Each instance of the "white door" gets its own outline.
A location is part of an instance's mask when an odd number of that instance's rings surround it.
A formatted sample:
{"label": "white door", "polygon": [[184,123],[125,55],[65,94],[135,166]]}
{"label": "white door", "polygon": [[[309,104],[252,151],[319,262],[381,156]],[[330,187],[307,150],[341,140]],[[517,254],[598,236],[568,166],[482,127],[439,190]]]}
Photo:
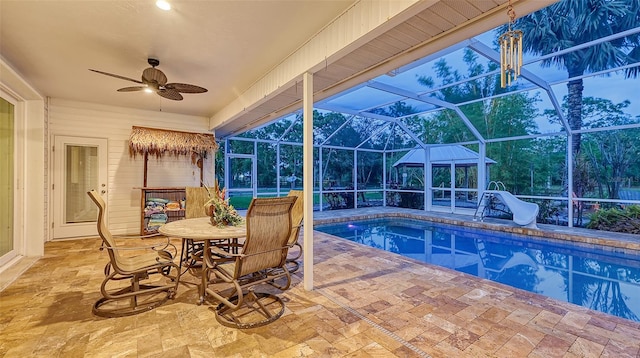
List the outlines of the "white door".
{"label": "white door", "polygon": [[100,193],[106,200],[108,192],[107,179],[107,139],[60,136],[55,136],[53,153],[54,163],[53,202],[52,208],[53,214],[53,239],[98,235],[96,225],[98,210],[87,194],[89,190],[94,189]]}

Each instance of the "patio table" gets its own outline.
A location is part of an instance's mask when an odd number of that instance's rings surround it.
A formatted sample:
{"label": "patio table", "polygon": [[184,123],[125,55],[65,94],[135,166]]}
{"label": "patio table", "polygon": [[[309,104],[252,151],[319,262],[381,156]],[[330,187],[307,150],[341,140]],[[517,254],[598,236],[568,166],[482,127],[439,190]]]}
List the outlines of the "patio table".
{"label": "patio table", "polygon": [[170,222],[160,227],[157,232],[169,237],[177,237],[182,239],[182,245],[179,266],[179,270],[177,280],[179,281],[183,273],[182,269],[184,261],[186,267],[185,272],[189,269],[197,266],[195,260],[187,256],[190,254],[189,249],[194,247],[194,242],[200,242],[205,243],[213,241],[232,241],[237,243],[237,239],[246,237],[246,227],[245,223],[235,226],[217,226],[212,224],[209,217],[201,217],[199,218],[186,219]]}

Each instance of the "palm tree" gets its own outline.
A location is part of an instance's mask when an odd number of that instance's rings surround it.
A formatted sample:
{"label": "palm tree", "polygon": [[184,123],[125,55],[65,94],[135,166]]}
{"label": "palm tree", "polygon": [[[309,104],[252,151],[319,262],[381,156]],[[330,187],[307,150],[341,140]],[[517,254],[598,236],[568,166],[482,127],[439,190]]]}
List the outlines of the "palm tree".
{"label": "palm tree", "polygon": [[[598,39],[640,26],[640,0],[563,0],[550,6],[516,20],[513,28],[523,30],[523,50],[538,55],[543,55]],[[567,120],[572,130],[582,129],[582,116],[583,80],[579,77],[586,73],[599,71],[626,64],[640,62],[640,35],[635,34],[628,37],[606,42],[569,53],[552,57],[542,61],[543,66],[553,65],[566,70],[570,79],[568,83],[568,107]],[[581,134],[575,134],[572,149],[575,155],[580,154]],[[633,67],[626,71],[626,77],[636,77],[640,72],[640,67]],[[506,31],[506,25],[499,30]]]}

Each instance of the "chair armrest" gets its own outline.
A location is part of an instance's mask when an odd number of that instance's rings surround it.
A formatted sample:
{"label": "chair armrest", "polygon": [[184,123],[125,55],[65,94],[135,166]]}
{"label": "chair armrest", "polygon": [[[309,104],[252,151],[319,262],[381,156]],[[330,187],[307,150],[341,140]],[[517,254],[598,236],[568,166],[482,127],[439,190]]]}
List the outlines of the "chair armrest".
{"label": "chair armrest", "polygon": [[[228,258],[241,256],[241,254],[236,254],[226,251],[222,249],[216,245],[212,245],[214,246],[209,246],[209,248],[210,252],[216,255],[220,256],[224,258]],[[232,246],[241,247],[241,245],[239,244],[231,244],[227,246]]]}
{"label": "chair armrest", "polygon": [[[205,265],[209,268],[213,268],[217,263],[222,261],[226,262],[235,260],[235,258],[241,256],[241,254],[235,254],[231,252],[222,249],[216,245],[212,245],[209,240],[205,240],[205,244],[203,252],[203,261]],[[230,243],[225,246],[231,247],[232,246],[241,247],[241,244],[234,244]]]}
{"label": "chair armrest", "polygon": [[[130,250],[151,249],[156,249],[160,245],[166,245],[162,248],[164,248],[170,245],[170,241],[169,237],[165,237],[168,241],[165,243],[156,243],[149,245],[133,247],[123,247],[113,248],[116,250]],[[149,238],[164,236],[158,233],[146,235],[111,235],[115,239],[138,239],[145,240]]]}
{"label": "chair armrest", "polygon": [[152,237],[165,236],[159,233],[151,233],[153,234],[141,235],[111,235],[115,238],[124,238],[141,239],[154,238]]}
{"label": "chair armrest", "polygon": [[[141,246],[123,247],[109,247],[108,249],[116,251],[124,251],[147,250],[152,250],[157,252],[164,251],[169,252],[173,257],[177,257],[177,248],[170,241],[170,237],[165,237],[167,242],[160,242],[154,243],[150,245]],[[145,239],[148,237],[132,236],[118,236],[117,239],[134,239],[138,238]],[[154,235],[157,236],[162,236],[160,235]],[[169,249],[170,251],[166,250]]]}
{"label": "chair armrest", "polygon": [[157,251],[158,256],[156,259],[157,262],[163,264],[168,264],[173,262],[173,260],[176,256],[165,250],[159,250],[161,251]]}
{"label": "chair armrest", "polygon": [[144,250],[148,250],[150,249],[155,251],[159,251],[168,246],[172,244],[167,244],[169,245],[163,245],[163,247],[159,249],[156,248],[160,247],[158,245],[140,246],[119,247],[109,247],[106,249],[117,251],[129,251]]}

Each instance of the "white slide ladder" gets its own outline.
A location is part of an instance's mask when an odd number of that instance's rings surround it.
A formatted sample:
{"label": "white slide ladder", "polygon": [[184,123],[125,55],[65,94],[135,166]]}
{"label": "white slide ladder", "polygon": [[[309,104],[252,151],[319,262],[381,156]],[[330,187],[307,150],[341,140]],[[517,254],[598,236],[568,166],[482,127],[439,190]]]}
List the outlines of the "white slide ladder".
{"label": "white slide ladder", "polygon": [[474,216],[474,221],[476,220],[479,213],[481,222],[484,218],[487,205],[493,198],[499,199],[513,214],[513,222],[519,225],[531,228],[536,228],[536,220],[539,209],[538,204],[522,201],[506,190],[505,185],[501,182],[491,181],[488,186],[488,190],[485,190],[477,207]]}

